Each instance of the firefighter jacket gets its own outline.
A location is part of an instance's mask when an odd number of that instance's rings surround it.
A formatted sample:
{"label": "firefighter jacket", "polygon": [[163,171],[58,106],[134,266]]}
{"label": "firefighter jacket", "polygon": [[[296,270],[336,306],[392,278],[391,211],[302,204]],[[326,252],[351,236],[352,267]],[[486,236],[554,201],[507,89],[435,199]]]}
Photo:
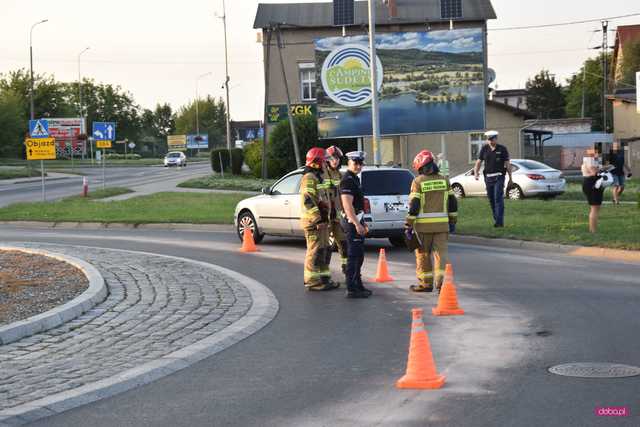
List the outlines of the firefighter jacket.
{"label": "firefighter jacket", "polygon": [[329,222],[330,204],[325,186],[325,181],[322,177],[322,170],[305,167],[300,186],[301,208],[300,220],[302,228],[313,228],[324,222]]}
{"label": "firefighter jacket", "polygon": [[323,174],[324,184],[331,206],[330,211],[330,219],[336,221],[340,221],[342,210],[339,188],[340,182],[342,178],[342,175],[339,170],[332,169],[331,167],[327,167],[327,171]]}
{"label": "firefighter jacket", "polygon": [[437,174],[431,175],[420,175],[413,180],[409,197],[410,201],[410,209],[406,221],[408,225],[413,227],[417,232],[428,233],[449,232],[449,222],[455,223],[457,218],[457,201],[450,187],[449,180],[444,176]]}

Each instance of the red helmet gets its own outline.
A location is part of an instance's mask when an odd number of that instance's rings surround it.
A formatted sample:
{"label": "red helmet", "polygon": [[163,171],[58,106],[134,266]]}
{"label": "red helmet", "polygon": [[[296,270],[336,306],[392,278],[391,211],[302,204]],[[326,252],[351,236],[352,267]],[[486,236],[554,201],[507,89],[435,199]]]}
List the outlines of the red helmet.
{"label": "red helmet", "polygon": [[326,151],[327,156],[332,157],[339,159],[340,159],[344,156],[342,151],[341,151],[339,147],[335,146],[330,146]]}
{"label": "red helmet", "polygon": [[306,157],[306,161],[305,165],[309,167],[317,168],[321,168],[322,164],[325,159],[325,150],[321,148],[317,147],[313,147],[307,152]]}
{"label": "red helmet", "polygon": [[418,171],[423,167],[427,165],[432,162],[434,161],[433,155],[430,151],[426,150],[423,150],[418,153],[414,159],[413,164],[413,168]]}

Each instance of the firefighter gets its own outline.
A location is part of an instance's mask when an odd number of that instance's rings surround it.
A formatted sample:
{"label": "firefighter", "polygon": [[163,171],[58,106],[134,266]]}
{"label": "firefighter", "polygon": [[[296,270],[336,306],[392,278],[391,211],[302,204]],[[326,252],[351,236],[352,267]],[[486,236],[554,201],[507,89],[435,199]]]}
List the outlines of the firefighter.
{"label": "firefighter", "polygon": [[410,208],[405,225],[417,238],[420,246],[415,250],[416,260],[416,272],[419,284],[409,286],[413,292],[433,292],[435,282],[436,290],[442,289],[444,268],[448,260],[448,240],[449,224],[455,224],[457,219],[457,201],[450,187],[448,178],[439,174],[432,153],[427,150],[423,150],[414,158],[413,167],[419,174],[412,182],[410,194]]}
{"label": "firefighter", "polygon": [[304,283],[307,290],[312,291],[324,291],[336,289],[341,285],[331,280],[329,268],[326,262],[328,258],[327,253],[330,249],[329,242],[330,203],[323,178],[323,171],[325,160],[325,149],[314,147],[307,152],[304,173],[300,183],[301,205],[301,225],[304,231],[307,247],[304,269]]}
{"label": "firefighter", "polygon": [[[340,168],[343,155],[342,151],[336,146],[331,146],[326,151],[327,158],[326,165],[326,172],[324,176],[325,185],[327,189],[331,205],[329,232],[335,243],[341,259],[342,274],[346,274],[347,252],[346,238],[341,226],[340,221],[342,217],[342,207],[340,198],[339,187],[342,176],[339,170]],[[330,261],[332,254],[332,250],[327,251],[327,259],[326,264],[330,266]]]}

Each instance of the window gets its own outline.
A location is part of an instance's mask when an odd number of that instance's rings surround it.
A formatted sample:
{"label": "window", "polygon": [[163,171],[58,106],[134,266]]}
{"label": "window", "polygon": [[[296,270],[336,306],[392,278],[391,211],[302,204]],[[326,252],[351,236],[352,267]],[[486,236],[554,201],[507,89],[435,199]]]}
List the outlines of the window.
{"label": "window", "polygon": [[475,162],[478,158],[479,153],[484,143],[484,134],[480,132],[469,133],[469,163]]}
{"label": "window", "polygon": [[315,94],[316,90],[316,76],[315,65],[312,63],[301,63],[299,65],[301,92],[301,101],[316,101],[316,96]]}
{"label": "window", "polygon": [[409,194],[411,186],[414,176],[407,170],[397,170],[384,170],[362,171],[362,181],[363,191],[365,196],[404,195]]}
{"label": "window", "polygon": [[297,194],[299,190],[300,180],[301,182],[302,175],[298,173],[284,178],[272,187],[271,194],[276,195]]}

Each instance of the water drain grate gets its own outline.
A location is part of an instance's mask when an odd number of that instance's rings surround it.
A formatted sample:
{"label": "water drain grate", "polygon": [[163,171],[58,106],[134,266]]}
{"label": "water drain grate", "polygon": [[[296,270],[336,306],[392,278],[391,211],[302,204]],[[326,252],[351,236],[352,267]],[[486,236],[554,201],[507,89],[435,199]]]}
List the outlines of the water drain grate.
{"label": "water drain grate", "polygon": [[549,368],[548,371],[554,374],[563,376],[587,378],[620,378],[636,376],[640,375],[640,367],[610,363],[595,363],[588,362],[584,363],[572,363],[557,365]]}

